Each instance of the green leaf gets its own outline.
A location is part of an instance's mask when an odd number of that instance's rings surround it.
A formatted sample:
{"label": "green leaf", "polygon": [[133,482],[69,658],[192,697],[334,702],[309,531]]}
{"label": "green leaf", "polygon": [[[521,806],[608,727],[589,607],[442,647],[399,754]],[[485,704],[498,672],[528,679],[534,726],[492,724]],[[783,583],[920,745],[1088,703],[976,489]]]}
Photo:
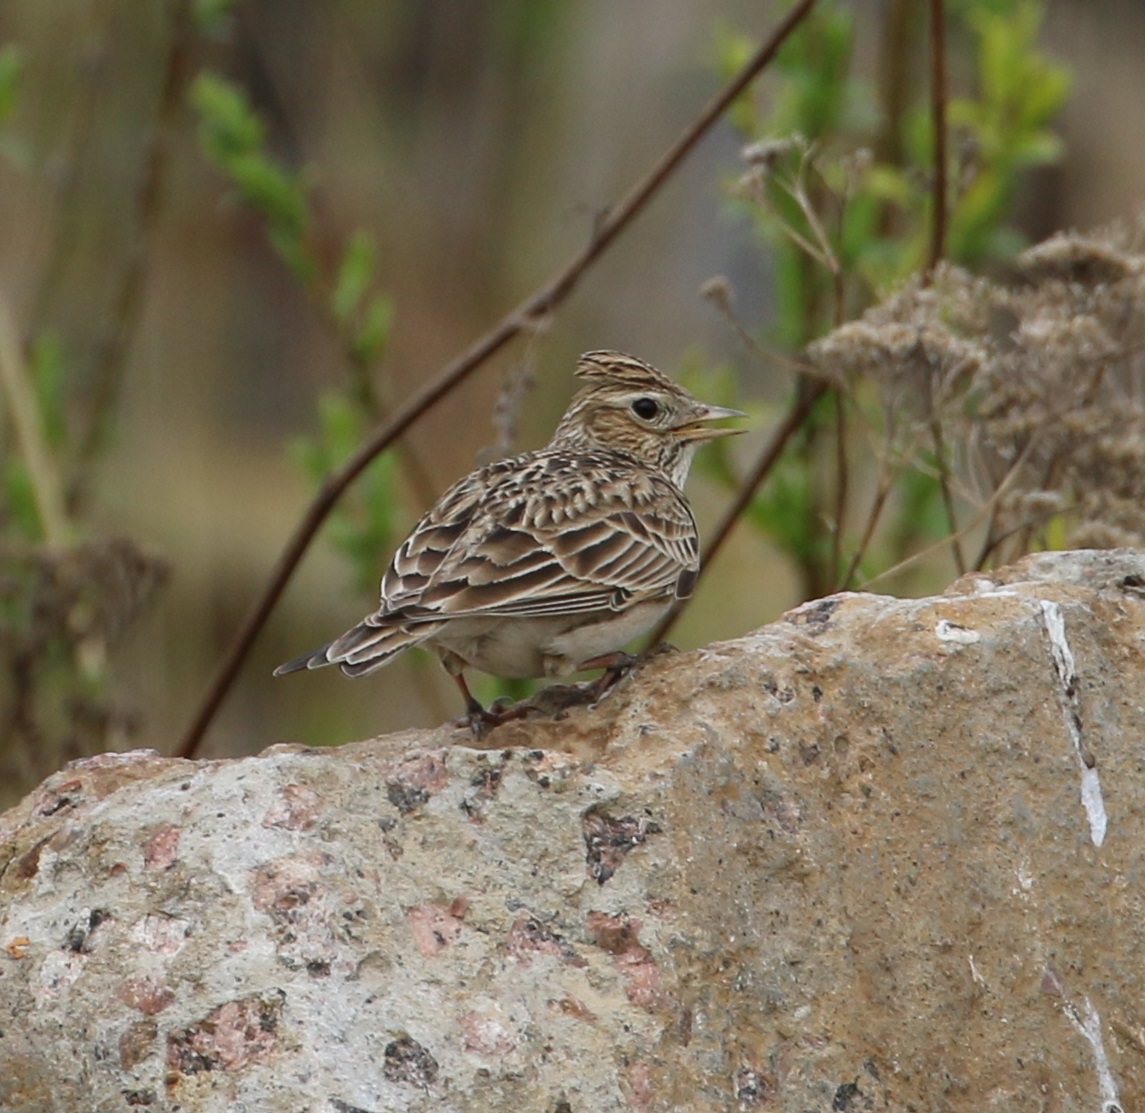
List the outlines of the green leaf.
{"label": "green leaf", "polygon": [[311,284],[317,272],[317,264],[306,241],[310,218],[309,201],[299,177],[281,167],[264,151],[265,131],[256,113],[250,107],[242,90],[218,75],[207,72],[199,76],[192,87],[192,100],[200,114],[200,137],[205,152],[229,177],[245,201],[265,217],[269,240],[301,282]]}
{"label": "green leaf", "polygon": [[0,123],[4,123],[13,112],[17,102],[20,80],[24,65],[24,51],[18,44],[10,43],[0,48]]}
{"label": "green leaf", "polygon": [[285,234],[299,235],[305,228],[308,218],[307,203],[296,181],[260,151],[240,153],[229,159],[226,167],[246,201],[265,215],[275,230]]}
{"label": "green leaf", "polygon": [[245,96],[239,88],[218,75],[210,72],[202,72],[191,86],[191,100],[200,115],[200,132],[204,148],[210,157],[225,169],[229,169],[230,161],[237,156],[249,154],[260,149],[264,141],[264,130],[261,122],[248,104]]}
{"label": "green leaf", "polygon": [[345,250],[337,275],[331,301],[331,309],[337,321],[344,327],[360,307],[374,278],[376,249],[370,233],[360,230],[353,234]]}
{"label": "green leaf", "polygon": [[208,35],[220,32],[223,28],[234,6],[234,0],[194,0],[194,15],[195,23],[200,32]]}
{"label": "green leaf", "polygon": [[904,209],[909,208],[918,196],[918,186],[912,183],[905,172],[899,168],[884,164],[876,164],[870,168],[865,176],[863,184],[864,192],[873,198],[890,202]]}
{"label": "green leaf", "polygon": [[811,138],[818,138],[836,129],[848,104],[853,103],[852,90],[848,78],[854,37],[853,18],[847,9],[822,5],[809,16],[778,52],[776,63],[785,80],[769,125],[774,134],[801,133]]}
{"label": "green leaf", "polygon": [[362,364],[369,365],[378,361],[388,341],[392,317],[392,304],[388,297],[379,294],[371,298],[367,306],[363,321],[354,341],[354,353]]}
{"label": "green leaf", "polygon": [[331,393],[323,396],[320,402],[320,427],[323,440],[336,464],[341,464],[352,452],[360,439],[362,428],[362,421],[348,399],[340,394]]}
{"label": "green leaf", "polygon": [[41,523],[32,482],[23,461],[19,457],[13,456],[4,462],[3,477],[5,508],[17,532],[29,540],[38,541],[42,539]]}
{"label": "green leaf", "polygon": [[[715,28],[714,39],[718,73],[723,80],[728,80],[745,65],[755,48],[755,44],[751,38],[721,23]],[[748,91],[738,97],[729,110],[729,119],[732,125],[741,135],[754,137],[759,129],[759,115],[752,93]]]}
{"label": "green leaf", "polygon": [[1011,157],[1016,167],[1040,165],[1055,162],[1060,158],[1064,148],[1064,144],[1060,137],[1048,131],[1037,131],[1019,139],[1015,143],[1011,152]]}
{"label": "green leaf", "polygon": [[293,439],[288,446],[288,455],[298,469],[314,484],[321,482],[332,469],[331,461],[318,439],[311,436],[303,436]]}
{"label": "green leaf", "polygon": [[61,342],[55,333],[45,331],[36,340],[30,353],[29,373],[40,412],[40,419],[46,442],[50,447],[58,448],[65,445],[68,431],[66,417],[66,381],[67,367]]}

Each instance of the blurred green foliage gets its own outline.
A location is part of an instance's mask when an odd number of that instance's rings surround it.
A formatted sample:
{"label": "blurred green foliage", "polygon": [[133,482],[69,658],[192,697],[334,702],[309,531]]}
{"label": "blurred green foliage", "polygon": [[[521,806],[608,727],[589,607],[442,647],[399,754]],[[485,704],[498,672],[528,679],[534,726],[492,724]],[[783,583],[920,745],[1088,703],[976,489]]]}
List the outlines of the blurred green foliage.
{"label": "blurred green foliage", "polygon": [[[73,757],[122,744],[131,723],[110,700],[106,664],[108,646],[165,576],[167,567],[124,540],[89,537],[77,483],[96,461],[84,452],[84,430],[94,419],[91,408],[105,403],[99,392],[78,390],[83,363],[47,328],[27,340],[0,344],[0,532],[0,762],[26,764],[14,777],[27,781]],[[383,414],[375,376],[389,339],[391,301],[377,287],[375,245],[366,232],[350,233],[342,250],[317,252],[314,240],[315,217],[305,173],[287,168],[269,153],[265,126],[240,86],[213,72],[202,71],[188,88],[189,101],[198,113],[200,146],[206,157],[222,171],[240,199],[263,219],[269,240],[345,353],[345,383],[321,397],[316,431],[292,447],[296,460],[317,485],[349,456]],[[333,516],[328,535],[350,562],[362,591],[376,592],[378,559],[392,546],[399,464],[393,455],[374,461]],[[18,43],[0,47],[0,129],[18,114],[25,55]],[[192,6],[195,34],[214,34],[227,24],[230,0],[200,0]],[[23,170],[22,149],[5,129],[0,131],[0,151]],[[127,327],[123,320],[113,320],[108,332]],[[173,15],[174,34],[188,33]],[[0,303],[0,326],[6,327],[6,307]]]}
{"label": "blurred green foliage", "polygon": [[[779,56],[765,100],[746,96],[734,106],[733,121],[752,154],[734,192],[774,270],[777,313],[767,343],[792,353],[919,271],[926,259],[932,212],[933,137],[923,67],[900,115],[891,118],[873,82],[857,79],[854,7],[824,0]],[[38,475],[4,406],[0,428],[0,732],[18,740],[0,751],[36,753],[44,766],[115,743],[116,715],[103,690],[106,648],[162,573],[161,567],[127,544],[92,541],[73,491],[78,469],[99,463],[82,455],[84,368],[73,340],[33,324],[20,346],[19,384],[31,404],[50,475]],[[379,285],[376,242],[364,230],[333,230],[315,204],[308,167],[293,167],[272,153],[267,128],[242,85],[208,69],[189,86],[201,150],[265,227],[269,242],[341,350],[346,376],[318,402],[314,431],[291,447],[295,461],[316,486],[342,464],[386,413],[378,372],[391,334],[392,304]],[[979,268],[1003,263],[1020,245],[1012,210],[1025,174],[1061,153],[1051,122],[1069,91],[1069,77],[1037,45],[1043,10],[1040,0],[949,0],[952,56],[968,47],[974,87],[950,98],[948,258]],[[804,574],[805,595],[832,589],[856,554],[864,570],[877,570],[951,527],[943,506],[944,446],[938,444],[912,458],[887,457],[896,474],[895,498],[877,546],[842,536],[840,486],[850,467],[852,505],[863,488],[860,457],[880,416],[876,398],[859,392],[824,396],[748,511],[749,520],[789,554]],[[349,563],[363,594],[375,594],[379,567],[404,526],[400,493],[415,473],[408,457],[390,454],[375,461],[340,502],[326,535]],[[0,45],[0,154],[20,172],[34,160],[8,128],[19,119],[27,65],[21,44]],[[180,0],[164,10],[171,33],[220,39],[233,24],[234,0]],[[564,15],[524,1],[498,8],[499,33],[521,43],[515,57],[526,75],[531,43]],[[728,404],[743,404],[730,368],[685,374],[699,395]],[[700,466],[730,491],[742,480],[731,444],[719,441],[700,454]],[[45,481],[59,489],[68,519],[67,546],[50,544],[42,494]],[[757,45],[745,37],[725,32],[719,38],[720,66],[730,71]],[[91,119],[74,113],[80,139]],[[116,320],[89,331],[116,335]],[[916,73],[903,57],[883,63]],[[153,138],[135,130],[141,150]]]}
{"label": "blurred green foliage", "polygon": [[[65,458],[68,447],[67,398],[67,367],[62,347],[53,333],[44,333],[34,343],[25,371],[35,406],[35,414],[46,447],[52,450],[57,460]],[[34,481],[27,456],[21,451],[4,452],[2,462],[3,488],[4,497],[0,507],[0,523],[4,531],[31,543],[42,542],[47,539],[42,506],[35,494]]]}
{"label": "blurred green foliage", "polygon": [[317,264],[307,239],[311,221],[306,189],[300,177],[282,168],[267,152],[264,126],[240,88],[217,74],[204,71],[196,80],[190,93],[200,120],[200,140],[204,151],[228,176],[244,200],[265,218],[269,240],[300,281],[308,286],[316,280]]}
{"label": "blurred green foliage", "polygon": [[194,16],[196,26],[201,33],[210,35],[219,33],[225,26],[234,6],[235,0],[194,0],[192,11]]}
{"label": "blurred green foliage", "polygon": [[0,125],[10,117],[16,106],[18,83],[23,67],[23,53],[18,44],[10,43],[0,47]]}
{"label": "blurred green foliage", "polygon": [[[25,345],[15,328],[6,299],[0,291],[0,784],[15,786],[37,778],[66,761],[124,741],[132,726],[108,695],[108,648],[164,575],[166,568],[125,540],[92,538],[76,509],[73,494],[81,470],[80,447],[83,409],[75,403],[76,367],[54,330],[44,328]],[[23,54],[16,44],[0,48],[0,127],[11,121],[18,111]],[[0,132],[0,152],[11,157],[18,174],[26,169],[22,148],[5,132]]]}
{"label": "blurred green foliage", "polygon": [[[348,237],[335,270],[328,274],[310,240],[314,221],[305,175],[287,170],[268,151],[264,125],[240,87],[213,72],[203,72],[192,86],[192,100],[200,116],[200,142],[205,154],[225,173],[245,203],[263,218],[269,240],[335,334],[347,360],[347,382],[338,389],[325,393],[319,401],[317,430],[292,444],[292,456],[317,488],[330,473],[344,463],[383,414],[376,382],[377,367],[384,354],[392,320],[391,300],[376,289],[376,247],[370,234],[358,229]],[[350,562],[356,584],[363,592],[376,593],[379,558],[391,549],[398,511],[399,461],[392,451],[373,461],[335,510],[328,528],[331,542]]]}
{"label": "blurred green foliage", "polygon": [[[969,152],[968,165],[955,165],[954,171],[968,179],[953,200],[947,253],[952,260],[974,266],[987,261],[1012,258],[1026,242],[1008,222],[1022,174],[1029,169],[1055,161],[1062,153],[1061,139],[1048,126],[1064,104],[1072,83],[1067,69],[1045,57],[1036,47],[1043,18],[1042,5],[1034,0],[1018,0],[1007,5],[970,5],[963,14],[976,39],[979,94],[976,98],[952,98],[949,107],[949,122],[957,141]],[[924,135],[924,156],[933,143],[928,130]]]}
{"label": "blurred green foliage", "polygon": [[[775,274],[776,311],[767,342],[792,353],[863,310],[926,268],[934,218],[934,143],[928,68],[921,71],[902,112],[893,120],[879,104],[874,87],[852,76],[856,24],[850,7],[828,1],[818,5],[778,55],[776,94],[767,102],[745,95],[731,117],[743,140],[746,169],[730,189],[763,246]],[[1068,71],[1037,49],[1044,8],[1040,0],[965,0],[948,6],[949,40],[971,44],[974,88],[947,101],[948,144],[946,260],[972,268],[995,267],[1013,258],[1026,242],[1013,222],[1015,201],[1026,172],[1059,157],[1062,145],[1050,126],[1071,88]],[[918,543],[954,530],[943,485],[951,461],[941,440],[931,448],[928,468],[912,472],[908,461],[895,461],[899,484],[877,557],[865,530],[860,540],[842,536],[855,512],[858,445],[879,422],[879,405],[859,394],[826,393],[746,515],[800,567],[809,597],[844,585],[854,560],[864,572],[895,565]],[[717,39],[721,70],[731,73],[754,45],[748,38],[723,29]],[[702,464],[730,490],[739,479],[709,455]],[[864,427],[858,435],[848,430],[847,422],[857,416]],[[875,155],[876,148],[900,153],[894,162]],[[889,62],[913,73],[904,57]]]}
{"label": "blurred green foliage", "polygon": [[[356,588],[365,595],[377,595],[380,564],[395,546],[395,492],[397,460],[395,453],[386,453],[373,462],[342,499],[328,526],[328,536],[334,546],[351,564]],[[297,439],[291,446],[292,457],[316,487],[358,448],[368,431],[363,409],[345,394],[330,392],[319,400],[319,428],[313,435]]]}

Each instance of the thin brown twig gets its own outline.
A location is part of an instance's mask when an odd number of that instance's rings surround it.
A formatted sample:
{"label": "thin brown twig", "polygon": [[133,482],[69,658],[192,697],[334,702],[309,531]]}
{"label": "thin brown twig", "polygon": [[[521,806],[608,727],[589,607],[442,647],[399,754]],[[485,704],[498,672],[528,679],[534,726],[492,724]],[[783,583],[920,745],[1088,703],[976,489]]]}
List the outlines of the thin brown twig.
{"label": "thin brown twig", "polygon": [[840,590],[848,590],[864,554],[869,546],[892,488],[892,484],[885,472],[880,476],[875,495],[863,535],[851,558],[845,573],[839,581]]}
{"label": "thin brown twig", "polygon": [[[952,540],[952,551],[958,576],[966,573],[965,558],[959,536],[956,510],[951,485],[951,474],[945,436],[942,426],[941,412],[942,404],[946,399],[948,382],[944,377],[941,381],[941,397],[936,397],[935,387],[936,375],[926,375],[927,403],[927,421],[935,453],[937,477],[941,496]],[[923,345],[919,340],[919,349],[921,354]]]}
{"label": "thin brown twig", "polygon": [[[769,440],[752,470],[742,483],[735,499],[726,511],[701,556],[700,567],[695,586],[697,587],[735,526],[750,504],[757,490],[771,472],[792,437],[803,424],[814,406],[828,389],[827,382],[804,379],[799,385],[792,406]],[[688,600],[679,600],[654,629],[647,642],[647,649],[651,649],[663,641],[674,625]]]}
{"label": "thin brown twig", "polygon": [[[775,176],[774,181],[798,207],[810,233],[810,238],[798,230],[776,210],[772,210],[779,228],[803,253],[808,260],[821,266],[830,276],[833,300],[833,327],[839,328],[845,321],[845,282],[841,264],[807,190],[807,171],[815,155],[815,144],[797,145],[799,160],[790,182]],[[831,528],[830,570],[824,578],[834,585],[842,560],[843,526],[848,497],[849,473],[846,449],[847,428],[843,392],[835,388],[830,388],[836,402],[834,418],[836,474],[835,478],[834,518]],[[766,189],[761,187],[758,201],[766,208],[770,208]]]}
{"label": "thin brown twig", "polygon": [[[872,540],[886,503],[898,474],[892,467],[889,452],[876,453],[879,459],[876,493],[858,544],[849,559],[846,570],[835,582],[835,590],[848,590]],[[895,443],[898,420],[896,405],[884,401],[884,439],[888,449]],[[910,457],[911,446],[909,441],[897,455],[901,457]]]}
{"label": "thin brown twig", "polygon": [[[826,231],[812,203],[806,187],[806,171],[813,152],[813,147],[802,152],[793,190],[787,191],[797,203],[815,238],[816,251],[800,237],[796,237],[806,252],[826,269],[831,279],[833,306],[833,327],[840,328],[845,321],[845,284],[842,266]],[[834,513],[831,541],[830,576],[836,577],[841,561],[845,510],[848,499],[849,476],[846,449],[846,417],[844,393],[840,389],[831,388],[835,404],[835,463],[836,467]]]}
{"label": "thin brown twig", "polygon": [[993,550],[1000,546],[1013,536],[1022,535],[1021,549],[1012,559],[1029,553],[1029,539],[1036,529],[1057,517],[1069,514],[1081,508],[1083,503],[1079,501],[1063,507],[1058,507],[1037,513],[997,535],[983,552],[981,562],[976,571],[980,571]]}
{"label": "thin brown twig", "polygon": [[958,533],[957,516],[950,484],[951,475],[946,447],[945,436],[942,429],[941,420],[932,404],[929,425],[935,452],[939,486],[945,512],[953,541],[952,550],[958,575],[963,575],[966,571],[965,559]]}
{"label": "thin brown twig", "polygon": [[[858,585],[861,591],[925,559],[953,541],[965,538],[988,517],[992,527],[1001,498],[1014,483],[1021,469],[1027,461],[1038,438],[1034,436],[1022,451],[976,515],[955,534],[943,538]],[[990,551],[988,539],[987,544],[972,571],[981,571],[982,566]]]}
{"label": "thin brown twig", "polygon": [[[847,435],[846,392],[840,387],[833,387],[835,414],[835,460],[836,470],[834,519],[831,548],[831,574],[836,576],[841,560],[844,527],[849,496],[849,463],[847,453]],[[834,301],[834,326],[837,330],[843,325],[845,317],[845,289],[842,269],[837,260],[831,272],[833,281]]]}
{"label": "thin brown twig", "polygon": [[136,227],[128,258],[112,300],[108,329],[100,344],[93,373],[93,386],[87,421],[76,459],[77,488],[73,497],[82,500],[84,493],[82,477],[91,475],[90,462],[107,441],[125,367],[127,350],[140,318],[155,233],[161,209],[174,132],[178,126],[185,90],[191,73],[195,39],[193,14],[189,0],[178,0],[174,5],[171,35],[163,71],[163,88],[135,202]]}
{"label": "thin brown twig", "polygon": [[836,577],[842,558],[843,533],[849,494],[849,472],[846,446],[847,428],[844,391],[837,387],[832,389],[835,412],[834,428],[835,484],[834,516],[831,541],[831,575]]}
{"label": "thin brown twig", "polygon": [[734,291],[729,281],[724,276],[714,276],[703,284],[700,291],[702,296],[715,307],[728,323],[749,354],[764,360],[772,358],[771,354],[765,351],[742,323],[735,311],[734,300]]}
{"label": "thin brown twig", "polygon": [[947,131],[946,120],[947,86],[945,40],[945,21],[943,0],[930,0],[931,86],[932,123],[934,138],[933,215],[931,244],[926,275],[928,279],[944,256],[947,225]]}
{"label": "thin brown twig", "polygon": [[69,266],[75,255],[75,249],[86,215],[79,188],[89,183],[89,178],[76,169],[89,163],[91,147],[98,141],[93,124],[98,115],[102,89],[99,78],[106,66],[106,37],[97,35],[88,47],[84,63],[76,72],[81,91],[71,96],[64,130],[42,164],[55,166],[55,171],[44,179],[45,227],[51,230],[45,260],[37,279],[37,288],[31,299],[31,311],[23,315],[28,323],[27,336],[38,336],[42,331]]}
{"label": "thin brown twig", "polygon": [[417,419],[477,369],[490,356],[523,331],[547,315],[568,296],[585,272],[625,229],[723,113],[775,56],[776,52],[810,12],[816,0],[801,0],[742,68],[707,105],[643,178],[616,205],[604,213],[590,241],[575,257],[450,364],[431,383],[395,411],[344,464],[325,479],[275,565],[265,590],[245,617],[178,748],[178,756],[192,758],[258,636],[322,523],[346,488],[375,457],[397,439]]}
{"label": "thin brown twig", "polygon": [[[902,164],[905,133],[903,122],[910,108],[912,69],[909,63],[914,54],[916,23],[919,7],[917,0],[888,0],[881,10],[877,63],[876,67],[881,124],[874,140],[874,150],[878,162],[897,166]],[[889,210],[883,216],[884,222],[889,215]],[[885,232],[889,229],[884,225],[880,230]]]}

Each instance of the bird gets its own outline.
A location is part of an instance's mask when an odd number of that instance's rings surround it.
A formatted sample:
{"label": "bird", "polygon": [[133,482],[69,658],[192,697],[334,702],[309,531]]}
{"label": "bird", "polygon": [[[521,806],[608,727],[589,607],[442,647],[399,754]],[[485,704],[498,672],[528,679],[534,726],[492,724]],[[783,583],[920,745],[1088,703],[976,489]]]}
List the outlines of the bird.
{"label": "bird", "polygon": [[471,693],[464,674],[469,667],[502,678],[557,678],[602,667],[601,693],[634,662],[621,648],[652,627],[675,602],[690,596],[700,567],[697,521],[683,491],[696,450],[707,441],[745,431],[709,423],[748,416],[740,410],[705,404],[649,363],[616,351],[591,351],[580,357],[575,374],[582,382],[547,446],[483,465],[453,484],[420,520],[398,548],[381,581],[379,609],[330,643],[277,667],[275,676],[335,664],[351,678],[372,673],[415,645],[435,652],[462,692],[469,724],[476,736],[514,714],[484,707]]}

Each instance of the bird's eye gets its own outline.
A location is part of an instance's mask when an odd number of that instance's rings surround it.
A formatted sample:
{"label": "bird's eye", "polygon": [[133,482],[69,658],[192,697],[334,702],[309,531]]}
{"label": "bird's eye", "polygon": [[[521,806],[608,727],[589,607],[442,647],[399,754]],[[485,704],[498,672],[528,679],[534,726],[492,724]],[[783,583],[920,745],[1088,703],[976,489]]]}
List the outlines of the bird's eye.
{"label": "bird's eye", "polygon": [[654,418],[659,411],[659,405],[653,398],[643,397],[635,400],[631,406],[632,411],[639,417],[644,420],[650,420]]}

